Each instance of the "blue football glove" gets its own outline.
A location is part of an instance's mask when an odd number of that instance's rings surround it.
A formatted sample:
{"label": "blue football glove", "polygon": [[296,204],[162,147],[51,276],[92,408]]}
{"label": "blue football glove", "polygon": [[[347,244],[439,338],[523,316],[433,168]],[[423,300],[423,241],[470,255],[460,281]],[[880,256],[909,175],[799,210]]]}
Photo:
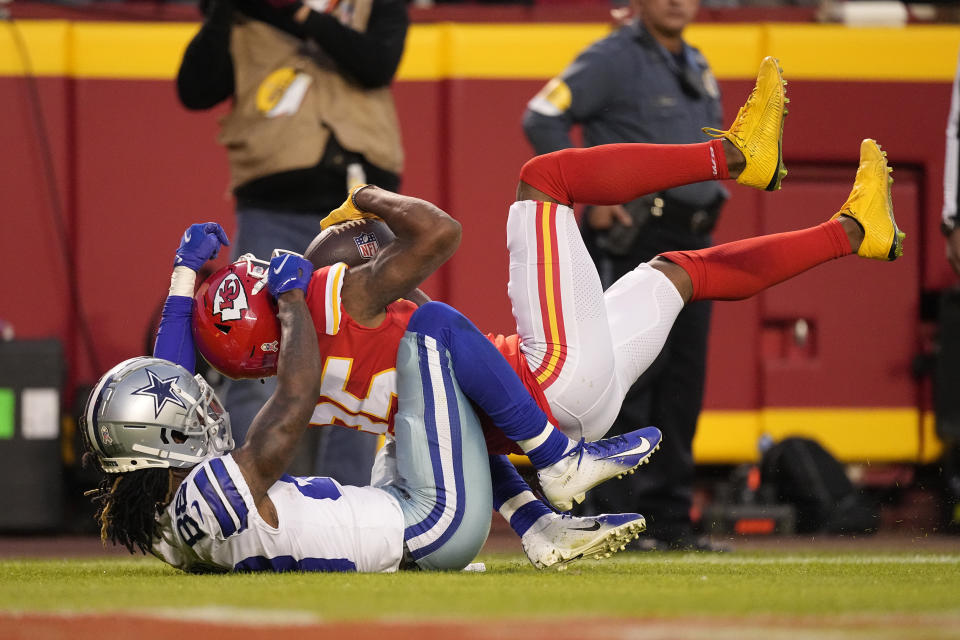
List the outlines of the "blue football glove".
{"label": "blue football glove", "polygon": [[284,253],[274,256],[271,260],[267,280],[267,287],[269,292],[275,298],[286,292],[299,288],[306,293],[313,271],[313,264],[296,253]]}
{"label": "blue football glove", "polygon": [[193,224],[185,231],[176,254],[174,266],[185,266],[197,272],[208,260],[216,257],[221,246],[230,244],[226,234],[219,224],[212,222]]}

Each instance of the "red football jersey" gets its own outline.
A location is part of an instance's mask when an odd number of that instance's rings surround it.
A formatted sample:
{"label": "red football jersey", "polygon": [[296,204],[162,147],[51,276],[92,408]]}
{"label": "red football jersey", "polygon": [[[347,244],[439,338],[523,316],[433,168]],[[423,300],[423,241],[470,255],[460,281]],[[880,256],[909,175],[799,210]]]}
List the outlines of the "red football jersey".
{"label": "red football jersey", "polygon": [[340,292],[346,267],[343,262],[314,271],[307,293],[307,304],[311,311],[317,334],[323,363],[320,395],[311,420],[312,426],[333,424],[381,434],[393,432],[393,420],[397,410],[396,359],[399,344],[411,316],[417,307],[412,302],[401,300],[388,305],[386,318],[378,327],[372,328],[360,325],[344,312],[340,300]]}
{"label": "red football jersey", "polygon": [[[381,434],[394,432],[393,420],[397,411],[396,360],[399,343],[417,305],[404,299],[387,305],[387,316],[377,328],[370,328],[357,324],[341,307],[340,292],[346,267],[343,262],[314,271],[308,290],[307,300],[317,332],[320,353],[323,358],[321,393],[311,420],[312,426],[333,424]],[[553,419],[543,392],[519,348],[519,337],[487,334],[489,338],[519,376],[538,405]],[[520,453],[520,449],[489,421],[485,415],[480,415],[490,454]]]}

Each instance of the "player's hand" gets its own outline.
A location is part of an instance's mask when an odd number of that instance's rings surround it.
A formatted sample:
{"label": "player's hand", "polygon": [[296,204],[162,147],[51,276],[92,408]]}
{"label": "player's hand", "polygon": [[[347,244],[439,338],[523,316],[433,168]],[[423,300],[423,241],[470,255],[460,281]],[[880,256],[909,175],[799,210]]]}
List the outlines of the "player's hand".
{"label": "player's hand", "polygon": [[956,228],[947,236],[946,245],[947,258],[955,273],[960,277],[960,227]]}
{"label": "player's hand", "polygon": [[626,226],[633,226],[633,219],[622,205],[610,205],[608,206],[592,206],[587,215],[587,223],[590,228],[598,230],[606,230],[611,228],[616,223]]}
{"label": "player's hand", "polygon": [[174,266],[185,266],[197,272],[208,260],[216,257],[221,246],[230,244],[226,234],[220,224],[212,222],[192,224],[183,234],[179,248],[177,249]]}
{"label": "player's hand", "polygon": [[275,299],[282,294],[295,289],[300,289],[306,294],[313,271],[313,264],[300,255],[292,252],[276,255],[271,259],[267,279],[267,289]]}
{"label": "player's hand", "polygon": [[356,205],[354,197],[361,189],[371,186],[370,185],[362,184],[355,187],[351,191],[344,203],[338,208],[334,210],[320,222],[321,230],[324,230],[333,225],[351,220],[367,218],[381,219],[374,214],[360,210]]}

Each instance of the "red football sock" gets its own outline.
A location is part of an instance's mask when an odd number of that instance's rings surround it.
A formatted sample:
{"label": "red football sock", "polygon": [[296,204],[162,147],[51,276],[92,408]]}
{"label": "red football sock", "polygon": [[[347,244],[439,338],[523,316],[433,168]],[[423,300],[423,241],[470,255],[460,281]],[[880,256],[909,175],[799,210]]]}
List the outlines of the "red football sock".
{"label": "red football sock", "polygon": [[521,170],[520,180],[545,193],[558,202],[601,205],[622,204],[644,195],[687,184],[708,180],[727,179],[729,175],[721,139],[706,142],[682,145],[666,145],[635,143],[612,144],[586,148],[570,148],[535,157],[526,163]]}
{"label": "red football sock", "polygon": [[693,283],[693,300],[709,299],[716,300],[735,300],[744,299],[827,261],[852,253],[848,237],[839,220],[832,220],[812,228],[740,240],[701,250],[668,252],[660,255],[686,270]]}

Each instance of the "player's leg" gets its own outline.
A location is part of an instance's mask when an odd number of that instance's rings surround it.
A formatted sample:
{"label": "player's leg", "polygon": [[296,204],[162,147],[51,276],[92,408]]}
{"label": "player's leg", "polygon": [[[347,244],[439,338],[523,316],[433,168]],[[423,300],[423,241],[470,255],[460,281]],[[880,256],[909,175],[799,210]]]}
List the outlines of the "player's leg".
{"label": "player's leg", "polygon": [[613,345],[610,340],[601,282],[581,237],[572,208],[554,203],[523,201],[511,205],[507,225],[507,243],[510,259],[508,292],[521,341],[521,350],[533,375],[543,390],[560,429],[572,438],[591,441],[602,437],[604,431],[584,430],[585,416],[595,409],[598,398],[610,392],[607,387],[616,383],[613,365]]}
{"label": "player's leg", "polygon": [[617,144],[581,149],[566,149],[532,159],[521,170],[517,200],[534,199],[551,199],[556,202],[604,205],[621,204],[651,193],[700,181],[734,178],[741,184],[767,190],[778,190],[786,171],[782,161],[782,134],[787,101],[785,87],[777,61],[769,57],[762,60],[755,87],[729,129],[725,131],[705,129],[715,140],[703,143],[681,145]]}
{"label": "player's leg", "polygon": [[827,261],[855,253],[863,257],[891,262],[901,255],[905,235],[898,229],[894,218],[890,190],[891,180],[885,154],[873,140],[867,139],[861,143],[861,160],[852,192],[840,209],[828,222],[808,229],[747,239],[716,246],[702,251],[669,252],[652,262],[652,266],[663,271],[675,284],[685,300],[713,299],[718,300],[737,300],[749,297]]}
{"label": "player's leg", "polygon": [[493,491],[493,506],[506,520],[521,539],[522,548],[533,566],[539,569],[554,567],[561,571],[571,563],[584,558],[602,559],[623,548],[626,543],[639,536],[646,526],[644,516],[635,513],[607,514],[590,517],[579,517],[555,513],[534,495],[507,456],[493,455],[489,457]]}
{"label": "player's leg", "polygon": [[[662,347],[677,314],[684,303],[691,300],[737,300],[749,297],[825,262],[854,253],[867,258],[891,261],[901,254],[904,235],[898,228],[894,219],[889,186],[889,170],[885,155],[874,141],[867,139],[861,144],[861,161],[850,197],[829,221],[811,228],[735,241],[701,250],[668,252],[621,278],[607,291],[605,299],[616,353],[616,377],[627,387],[644,371]],[[617,403],[622,397],[609,395],[606,402]]]}
{"label": "player's leg", "polygon": [[[543,388],[560,428],[570,435],[596,439],[605,434],[615,416],[609,398],[622,398],[629,386],[615,370],[614,353],[621,354],[622,336],[611,336],[600,280],[585,248],[569,207],[534,201],[519,201],[511,207],[508,219],[508,247],[511,257],[509,292],[525,356]],[[784,84],[775,60],[769,58],[763,61],[755,88],[729,131],[715,133],[722,138],[707,143],[680,145],[622,144],[580,149],[568,149],[531,159],[521,170],[518,199],[541,197],[563,203],[619,204],[646,194],[699,181],[735,177],[743,184],[766,189],[777,189],[785,172],[780,152],[785,102]],[[654,333],[672,324],[670,302],[656,318],[641,318],[641,325],[653,324]],[[642,372],[648,354],[629,353],[627,357],[640,363],[634,366]],[[655,344],[652,356],[660,351]]]}
{"label": "player's leg", "polygon": [[[560,429],[572,437],[595,441],[606,433],[620,406],[606,401],[610,397],[622,398],[628,388],[615,373],[615,345],[611,336],[600,278],[581,237],[572,208],[561,204],[524,200],[511,205],[507,225],[507,242],[510,255],[510,277],[508,291],[527,363],[542,388]],[[625,202],[642,194],[707,179],[728,177],[717,168],[725,168],[726,155],[720,141],[690,145],[628,144],[565,150],[532,159],[521,169],[521,182],[558,200],[598,203]]]}
{"label": "player's leg", "polygon": [[521,380],[493,344],[466,317],[444,303],[432,302],[421,306],[409,320],[407,331],[418,335],[427,343],[448,354],[459,388],[490,418],[494,425],[519,446],[537,469],[544,495],[561,510],[570,510],[574,501],[582,501],[587,490],[606,480],[628,473],[647,461],[659,445],[661,435],[658,429],[649,427],[609,439],[588,443],[574,441],[558,430],[531,396]]}
{"label": "player's leg", "polygon": [[[643,531],[646,523],[640,514],[605,515],[594,518],[575,518],[556,514],[536,498],[505,456],[491,457],[489,471],[482,466],[487,453],[480,427],[471,405],[459,387],[452,366],[450,350],[427,333],[439,334],[430,319],[414,318],[398,352],[398,385],[399,409],[395,424],[395,438],[386,446],[390,453],[377,459],[386,467],[381,475],[394,477],[394,482],[380,486],[397,496],[404,513],[406,551],[410,560],[425,569],[460,569],[471,561],[488,536],[490,507],[500,510],[521,537],[524,550],[535,567],[562,566],[583,557],[606,557]],[[491,505],[491,477],[495,480]]]}
{"label": "player's leg", "polygon": [[[705,299],[734,300],[748,297],[819,264],[852,253],[846,230],[856,233],[858,227],[851,219],[831,221],[810,229],[740,240],[701,250],[668,252],[626,274],[606,291],[605,301],[615,355],[615,374],[618,384],[609,386],[598,407],[619,407],[627,390],[653,362],[664,346],[679,312],[687,301]],[[597,420],[614,419],[617,411],[604,412],[600,409],[592,417]]]}
{"label": "player's leg", "polygon": [[[481,406],[486,405],[516,435],[537,435],[540,429],[536,427],[526,434],[527,424],[521,424],[532,416],[532,425],[543,424],[547,418],[529,398],[518,378],[515,385],[509,384],[512,369],[496,370],[502,358],[490,345],[490,363],[481,354],[490,343],[480,335],[456,325],[467,320],[444,305],[427,305],[412,317],[398,353],[398,412],[395,423],[394,456],[397,480],[386,488],[400,499],[405,519],[405,541],[409,558],[425,569],[458,569],[466,565],[481,547],[489,529],[490,495],[490,472],[483,479],[478,472],[478,457],[486,454],[478,421],[455,376],[454,360],[449,345],[474,353],[473,362],[495,382],[490,388],[479,390],[475,377],[469,376]],[[555,514],[535,498],[507,460],[512,476],[506,477],[506,468],[493,467],[499,479],[497,494],[506,495],[519,507],[520,498],[511,494],[522,493],[527,499],[520,515],[513,519],[522,537],[534,525],[538,534]],[[594,556],[639,527],[636,518],[625,517],[604,529],[604,536],[588,549]],[[538,568],[574,558],[585,550],[559,550],[537,549],[542,562],[532,561]],[[554,430],[555,436],[529,452],[534,459],[562,458],[565,446],[557,454],[542,450],[548,442],[557,445],[566,438]],[[465,333],[479,338],[475,344],[456,337]],[[506,398],[499,408],[490,398]]]}
{"label": "player's leg", "polygon": [[396,479],[384,488],[399,499],[405,520],[405,556],[423,569],[442,570],[461,570],[476,556],[488,536],[492,504],[490,478],[485,446],[480,424],[469,401],[461,391],[453,374],[448,351],[419,334],[408,332],[400,343],[397,362],[398,412],[395,419],[395,449]]}

